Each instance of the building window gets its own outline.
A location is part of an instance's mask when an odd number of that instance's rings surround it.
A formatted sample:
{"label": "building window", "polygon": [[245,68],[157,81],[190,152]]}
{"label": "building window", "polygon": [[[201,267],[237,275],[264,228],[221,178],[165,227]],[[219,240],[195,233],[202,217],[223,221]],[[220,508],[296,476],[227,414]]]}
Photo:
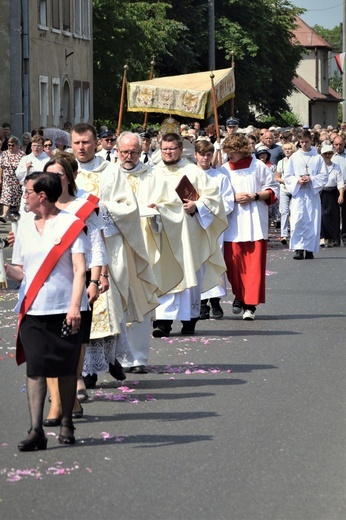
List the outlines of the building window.
{"label": "building window", "polygon": [[47,17],[47,0],[39,0],[38,7],[38,21],[39,25],[43,27],[47,27],[48,22]]}
{"label": "building window", "polygon": [[87,83],[83,83],[83,122],[87,123],[89,121],[90,113],[90,87],[89,83],[85,82]]}
{"label": "building window", "polygon": [[40,125],[46,127],[47,127],[48,117],[49,113],[48,94],[48,77],[46,76],[39,76],[39,92],[40,114]]}
{"label": "building window", "polygon": [[60,125],[60,111],[61,107],[60,98],[60,79],[58,78],[52,78],[52,107],[53,125],[57,127],[61,126]]}
{"label": "building window", "polygon": [[70,0],[63,0],[63,31],[68,32],[72,31],[71,30],[71,26],[70,7]]}
{"label": "building window", "polygon": [[82,21],[82,33],[83,37],[88,38],[90,38],[90,11],[89,0],[82,0],[82,6],[83,4],[82,13],[83,14]]}
{"label": "building window", "polygon": [[51,4],[52,20],[52,28],[55,29],[60,30],[60,25],[59,6],[59,0],[52,0]]}
{"label": "building window", "polygon": [[81,82],[79,81],[75,81],[74,84],[74,123],[76,124],[81,122],[82,113],[81,112],[82,108],[81,89]]}
{"label": "building window", "polygon": [[90,0],[74,0],[74,32],[75,36],[90,38]]}

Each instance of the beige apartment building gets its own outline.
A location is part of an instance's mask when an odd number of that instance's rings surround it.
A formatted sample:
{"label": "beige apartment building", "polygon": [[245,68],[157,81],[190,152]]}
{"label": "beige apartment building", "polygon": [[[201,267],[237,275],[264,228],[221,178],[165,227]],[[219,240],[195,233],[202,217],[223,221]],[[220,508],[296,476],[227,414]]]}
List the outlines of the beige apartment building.
{"label": "beige apartment building", "polygon": [[295,38],[305,49],[304,53],[296,71],[296,76],[293,80],[294,90],[287,101],[295,114],[299,115],[301,123],[307,125],[311,128],[317,123],[325,127],[329,125],[337,126],[338,122],[338,106],[344,99],[334,89],[329,86],[331,52],[331,46],[300,18],[296,17],[297,26],[294,32]]}
{"label": "beige apartment building", "polygon": [[20,137],[24,131],[28,131],[41,126],[63,128],[64,123],[68,121],[72,123],[85,122],[93,123],[93,87],[92,0],[0,0],[0,126],[4,121],[12,125],[12,133]]}

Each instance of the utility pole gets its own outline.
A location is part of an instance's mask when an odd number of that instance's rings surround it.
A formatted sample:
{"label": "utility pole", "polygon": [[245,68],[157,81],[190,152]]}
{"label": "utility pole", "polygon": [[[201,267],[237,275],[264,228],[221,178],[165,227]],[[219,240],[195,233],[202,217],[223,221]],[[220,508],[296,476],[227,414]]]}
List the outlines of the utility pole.
{"label": "utility pole", "polygon": [[209,52],[208,56],[209,60],[209,70],[214,72],[215,68],[215,17],[214,0],[208,0],[208,32],[209,48]]}

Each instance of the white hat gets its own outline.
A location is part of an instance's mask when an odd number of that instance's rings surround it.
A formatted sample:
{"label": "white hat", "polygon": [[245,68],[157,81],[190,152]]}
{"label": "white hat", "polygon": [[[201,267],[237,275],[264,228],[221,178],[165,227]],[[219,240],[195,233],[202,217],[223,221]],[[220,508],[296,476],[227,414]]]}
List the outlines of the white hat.
{"label": "white hat", "polygon": [[323,146],[321,150],[321,155],[322,155],[329,152],[334,153],[333,147],[330,145],[327,144]]}
{"label": "white hat", "polygon": [[251,135],[254,131],[254,127],[251,125],[250,125],[246,127],[245,130],[244,129],[246,135]]}

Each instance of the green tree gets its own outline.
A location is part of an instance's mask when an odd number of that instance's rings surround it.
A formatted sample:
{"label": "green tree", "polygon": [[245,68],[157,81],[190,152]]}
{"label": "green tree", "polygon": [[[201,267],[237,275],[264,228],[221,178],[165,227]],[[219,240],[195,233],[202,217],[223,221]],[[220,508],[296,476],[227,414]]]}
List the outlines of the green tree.
{"label": "green tree", "polygon": [[314,25],[313,30],[327,42],[331,45],[333,51],[340,53],[342,50],[342,24],[338,25],[340,26],[336,26],[332,29],[327,29],[319,25]]}
{"label": "green tree", "polygon": [[141,80],[148,78],[152,54],[169,56],[171,45],[179,39],[180,33],[188,30],[181,22],[167,19],[167,13],[171,8],[169,3],[157,1],[145,2],[140,1],[108,0],[93,0],[94,51],[94,109],[95,119],[113,119],[116,123],[118,115],[120,95],[125,62],[129,65],[128,74],[132,81]]}
{"label": "green tree", "polygon": [[262,2],[244,2],[240,0],[222,0],[217,3],[217,38],[218,56],[217,62],[221,68],[231,61],[231,51],[235,51],[236,61],[235,71],[236,75],[236,97],[235,101],[236,113],[244,124],[251,120],[251,106],[255,107],[265,115],[275,116],[281,112],[289,110],[286,99],[293,90],[292,79],[298,64],[301,58],[303,49],[299,46],[292,43],[292,31],[295,27],[295,15],[301,14],[302,10],[295,7],[289,2],[285,0],[262,0]]}
{"label": "green tree", "polygon": [[[208,45],[207,0],[180,0],[152,1],[94,0],[94,112],[96,118],[117,119],[124,62],[129,64],[128,81],[148,79],[151,56],[155,54],[156,76],[167,76],[208,70]],[[303,50],[292,43],[292,32],[295,22],[295,15],[304,12],[287,0],[263,0],[256,2],[249,0],[219,0],[215,2],[216,56],[216,69],[226,68],[230,66],[231,51],[236,53],[236,112],[244,125],[251,120],[250,106],[254,106],[265,115],[275,115],[289,109],[285,100],[292,90],[292,80]],[[229,106],[220,110],[229,116]],[[126,119],[130,123],[132,115],[126,113]]]}
{"label": "green tree", "polygon": [[338,71],[334,71],[334,72],[333,76],[329,79],[329,83],[332,88],[340,94],[342,95],[342,77]]}

